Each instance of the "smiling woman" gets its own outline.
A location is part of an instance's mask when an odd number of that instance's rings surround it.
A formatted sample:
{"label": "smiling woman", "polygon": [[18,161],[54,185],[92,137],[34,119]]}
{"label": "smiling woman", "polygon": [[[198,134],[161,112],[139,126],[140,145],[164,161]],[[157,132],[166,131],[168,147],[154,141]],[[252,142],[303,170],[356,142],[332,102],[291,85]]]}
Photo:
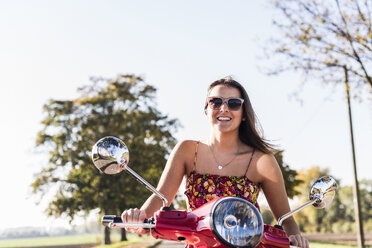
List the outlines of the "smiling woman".
{"label": "smiling woman", "polygon": [[[293,169],[304,169],[311,165],[326,167],[345,185],[350,185],[354,182],[349,175],[351,171],[350,141],[344,93],[344,88],[323,87],[315,80],[308,84],[299,86],[303,75],[292,73],[269,76],[262,74],[256,67],[263,64],[270,66],[272,61],[259,60],[262,51],[271,50],[262,42],[281,33],[272,26],[272,17],[279,17],[266,1],[155,1],[56,1],[35,0],[31,1],[0,1],[0,28],[1,32],[0,51],[1,84],[0,89],[1,137],[0,150],[7,156],[2,156],[2,171],[0,178],[1,195],[3,199],[0,215],[1,223],[0,229],[24,226],[67,227],[72,226],[65,218],[48,218],[44,212],[49,198],[43,197],[42,205],[34,206],[38,198],[30,197],[30,185],[34,179],[33,175],[48,163],[48,158],[39,151],[35,151],[35,136],[40,129],[43,116],[42,106],[50,99],[73,99],[79,96],[76,90],[88,81],[89,76],[111,77],[120,73],[133,73],[143,76],[158,89],[158,107],[162,112],[180,120],[182,126],[174,136],[178,139],[199,139],[209,134],[209,127],[203,111],[208,83],[225,75],[235,75],[246,89],[268,137],[284,149],[285,162]],[[372,144],[372,114],[370,101],[353,101],[353,114],[358,168],[360,175],[370,180],[370,148]],[[28,217],[16,222],[12,213],[22,213],[26,208]],[[290,98],[291,93],[299,93]],[[238,157],[227,167],[232,166]],[[216,158],[220,158],[216,150]]]}
{"label": "smiling woman", "polygon": [[[223,103],[227,102],[227,106],[230,113],[234,114],[239,113],[240,106],[243,106],[241,119],[238,132],[239,138],[244,143],[252,146],[257,147],[262,151],[266,153],[270,153],[270,145],[262,139],[260,132],[261,127],[259,125],[250,100],[248,95],[246,91],[243,86],[231,78],[227,77],[216,81],[211,84],[208,89],[208,97],[204,107],[204,110],[207,116],[208,115],[207,108],[209,106],[214,110],[220,110],[223,104]],[[225,99],[221,98],[220,97],[221,101],[214,97],[219,94],[225,95],[235,96],[235,98]],[[223,118],[220,115],[219,118]],[[230,118],[228,115],[226,118]]]}
{"label": "smiling woman", "polygon": [[[277,218],[290,211],[282,173],[273,155],[271,146],[263,139],[258,130],[255,115],[247,93],[241,84],[228,77],[213,82],[209,87],[204,110],[211,128],[209,138],[205,140],[187,140],[179,142],[173,150],[163,172],[157,189],[171,204],[184,177],[186,181],[186,189],[185,194],[188,199],[188,210],[193,210],[220,196],[235,196],[247,200],[258,207],[257,199],[260,188],[262,188],[273,214]],[[154,194],[139,208],[124,210],[121,217],[123,222],[137,222],[142,223],[147,218],[151,217],[162,205],[162,201]],[[308,241],[300,235],[299,229],[293,218],[288,218],[283,222],[283,226],[292,244],[301,247],[308,247]],[[144,234],[148,231],[139,227],[131,228],[126,230],[140,234]]]}

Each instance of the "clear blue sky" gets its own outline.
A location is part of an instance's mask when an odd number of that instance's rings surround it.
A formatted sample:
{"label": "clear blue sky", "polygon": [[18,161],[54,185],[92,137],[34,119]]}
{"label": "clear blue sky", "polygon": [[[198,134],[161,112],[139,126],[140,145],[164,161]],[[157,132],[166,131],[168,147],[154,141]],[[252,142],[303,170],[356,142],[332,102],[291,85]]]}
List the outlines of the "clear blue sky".
{"label": "clear blue sky", "polygon": [[[1,199],[0,228],[29,225],[36,226],[49,225],[53,221],[45,218],[41,211],[47,202],[35,207],[36,198],[30,195],[30,186],[34,175],[46,164],[44,155],[35,153],[34,145],[36,134],[41,128],[40,122],[43,118],[42,105],[49,99],[70,99],[77,96],[77,88],[88,83],[91,76],[115,77],[118,73],[133,73],[143,76],[147,82],[158,88],[157,99],[159,109],[171,117],[179,119],[183,126],[176,135],[180,139],[198,139],[208,136],[209,129],[202,109],[208,84],[215,80],[231,74],[246,87],[265,132],[265,136],[285,150],[284,159],[293,169],[303,169],[315,165],[330,169],[332,175],[341,179],[343,184],[352,184],[352,162],[347,111],[343,87],[325,86],[315,81],[304,85],[300,94],[303,105],[289,96],[300,88],[301,76],[289,73],[270,78],[259,72],[258,66],[270,63],[257,58],[262,54],[267,37],[279,34],[271,26],[271,16],[275,13],[260,1],[169,1],[18,1],[0,1],[0,91],[1,131],[2,171],[0,178]],[[370,101],[359,102],[353,101],[356,149],[359,177],[371,179],[370,172],[371,160],[369,155],[372,144],[372,109]]]}

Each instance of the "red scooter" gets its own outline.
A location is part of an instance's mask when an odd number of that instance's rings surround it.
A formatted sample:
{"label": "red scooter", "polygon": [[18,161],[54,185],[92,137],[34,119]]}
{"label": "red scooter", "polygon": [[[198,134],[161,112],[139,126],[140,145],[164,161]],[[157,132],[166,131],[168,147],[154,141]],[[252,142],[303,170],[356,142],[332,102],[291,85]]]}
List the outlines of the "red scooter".
{"label": "red scooter", "polygon": [[154,216],[143,223],[122,223],[121,216],[109,215],[102,216],[102,224],[111,228],[140,227],[145,228],[149,228],[153,237],[157,239],[171,240],[185,243],[198,248],[202,248],[213,247],[217,248],[232,247],[246,247],[250,248],[257,247],[277,248],[292,247],[285,232],[281,227],[283,221],[297,212],[310,205],[320,208],[324,208],[331,203],[337,189],[337,183],[331,176],[324,176],[318,179],[312,187],[310,194],[309,201],[279,218],[277,223],[274,227],[264,224],[260,213],[254,205],[244,199],[236,197],[219,197],[190,212],[179,210],[170,210],[167,206],[168,202],[165,197],[128,166],[129,158],[129,152],[127,147],[123,141],[115,137],[110,136],[101,139],[95,144],[92,150],[92,157],[94,164],[102,174],[116,174],[124,170],[133,176],[151,191],[163,200],[163,208],[156,212]]}

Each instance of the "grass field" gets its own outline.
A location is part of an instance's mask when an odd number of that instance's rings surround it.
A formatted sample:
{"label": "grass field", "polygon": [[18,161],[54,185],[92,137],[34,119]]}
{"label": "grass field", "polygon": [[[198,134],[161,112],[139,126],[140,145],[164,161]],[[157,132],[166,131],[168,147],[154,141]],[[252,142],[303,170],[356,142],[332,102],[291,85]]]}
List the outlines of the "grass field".
{"label": "grass field", "polygon": [[[310,247],[313,248],[337,248],[335,247],[344,248],[354,248],[358,246],[356,245],[339,244],[329,244],[314,242],[310,242]],[[368,247],[372,247],[372,246],[365,246]]]}
{"label": "grass field", "polygon": [[[111,240],[116,243],[112,245],[104,246],[98,245],[102,239],[102,234],[88,234],[86,235],[74,235],[68,236],[48,237],[30,238],[16,239],[0,240],[0,248],[19,247],[31,247],[54,246],[65,246],[69,245],[92,244],[97,244],[96,248],[118,248],[128,246],[130,246],[134,243],[139,243],[143,242],[144,246],[142,247],[148,247],[144,244],[149,244],[149,240],[144,240],[153,238],[148,236],[140,238],[136,235],[130,234],[127,236],[130,241],[122,242],[118,242],[121,236],[117,235],[111,235]],[[310,242],[310,247],[313,248],[352,248],[357,247],[357,245],[329,244],[322,243],[316,242]],[[152,243],[157,242],[154,238]],[[372,248],[372,245],[366,247]]]}
{"label": "grass field", "polygon": [[97,234],[98,235],[89,234],[85,235],[71,235],[67,236],[47,237],[26,238],[14,239],[0,240],[0,248],[9,247],[17,247],[48,246],[55,245],[55,246],[84,244],[95,243],[99,243],[101,239],[101,235]]}
{"label": "grass field", "polygon": [[[85,235],[74,235],[51,237],[46,237],[26,238],[14,239],[0,240],[0,248],[19,247],[32,247],[53,246],[65,246],[69,245],[92,244],[97,244],[101,243],[102,239],[102,234],[87,234]],[[138,242],[148,237],[140,238],[136,235],[128,234],[128,238],[130,241],[120,243],[124,245],[133,243]],[[120,235],[111,234],[111,242],[118,242],[120,239]]]}
{"label": "grass field", "polygon": [[132,248],[136,247],[137,248],[148,248],[153,247],[161,242],[160,240],[157,240],[151,237],[147,237],[139,239],[127,241],[119,242],[109,245],[100,245],[92,247],[94,248],[120,248],[125,247]]}

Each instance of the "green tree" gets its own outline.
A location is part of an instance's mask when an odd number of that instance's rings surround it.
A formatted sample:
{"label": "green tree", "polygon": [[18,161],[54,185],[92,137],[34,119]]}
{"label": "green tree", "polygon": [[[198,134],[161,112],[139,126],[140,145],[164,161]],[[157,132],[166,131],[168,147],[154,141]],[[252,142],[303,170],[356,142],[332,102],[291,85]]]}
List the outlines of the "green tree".
{"label": "green tree", "polygon": [[[166,158],[176,141],[172,134],[178,128],[178,121],[170,118],[157,110],[155,100],[156,89],[144,82],[142,78],[131,75],[120,75],[115,80],[111,80],[99,78],[91,80],[91,84],[79,89],[80,96],[72,100],[50,100],[44,106],[45,115],[42,122],[43,128],[38,134],[36,144],[50,154],[48,166],[40,171],[32,185],[34,193],[46,194],[53,187],[57,189],[47,209],[47,213],[52,216],[67,216],[72,220],[75,215],[80,212],[87,213],[91,210],[99,208],[101,214],[120,214],[124,209],[141,205],[150,194],[148,190],[132,178],[124,173],[117,175],[100,175],[91,160],[91,150],[94,143],[104,136],[115,136],[124,140],[130,151],[130,166],[152,184],[156,184],[166,162]],[[105,228],[105,243],[110,243],[109,230]],[[122,239],[126,239],[125,232],[123,228]]]}
{"label": "green tree", "polygon": [[372,221],[372,180],[370,180],[364,179],[360,181],[360,187],[362,198],[362,207],[363,219]]}
{"label": "green tree", "polygon": [[[344,186],[339,189],[339,194],[340,204],[337,206],[332,205],[333,209],[337,207],[341,209],[338,219],[335,220],[335,231],[339,231],[346,232],[355,231],[355,227],[354,223],[355,221],[355,217],[354,208],[349,206],[353,206],[353,186]],[[363,222],[366,223],[365,228],[370,231],[372,228],[372,181],[364,179],[359,182],[360,190],[360,194],[362,214]]]}
{"label": "green tree", "polygon": [[365,225],[364,226],[367,230],[368,231],[372,231],[372,180],[370,180],[364,179],[360,181],[361,203],[362,213],[362,217],[364,221]]}
{"label": "green tree", "polygon": [[[305,232],[318,232],[328,230],[332,227],[325,221],[328,215],[328,210],[322,209],[317,209],[312,207],[308,207],[298,213],[294,216],[301,230]],[[300,203],[304,203],[309,200],[309,194],[312,186],[317,179],[322,176],[330,174],[329,173],[328,169],[323,169],[317,166],[314,166],[306,170],[299,170],[297,178],[303,182],[295,188],[301,193],[299,197]]]}
{"label": "green tree", "polygon": [[274,225],[276,224],[275,219],[272,214],[272,213],[269,208],[265,207],[262,207],[260,210],[262,217],[264,223],[270,225]]}
{"label": "green tree", "polygon": [[[302,231],[311,232],[355,232],[355,219],[353,199],[353,186],[340,186],[340,182],[338,182],[338,189],[332,203],[325,209],[307,208],[295,215],[295,217]],[[366,228],[368,230],[372,230],[372,180],[361,180],[360,182],[361,204],[363,216],[363,221],[367,223]],[[304,202],[308,200],[308,193],[315,179],[321,176],[328,174],[328,170],[315,166],[307,170],[300,171],[298,177],[305,182],[301,185],[300,185],[298,190],[305,192],[300,196],[300,201]]]}
{"label": "green tree", "polygon": [[333,231],[338,232],[355,232],[355,219],[353,197],[353,186],[345,186],[338,189],[337,198],[337,204],[330,206],[330,211],[339,212],[339,214],[335,219],[331,219],[333,226]]}
{"label": "green tree", "polygon": [[370,0],[336,0],[332,1],[312,0],[299,1],[295,0],[288,0],[284,1],[272,1],[278,13],[273,18],[273,22],[280,32],[279,36],[271,40],[271,45],[265,47],[265,51],[270,59],[275,59],[278,64],[270,65],[269,74],[276,74],[285,71],[299,71],[305,73],[305,82],[309,77],[320,78],[323,83],[343,83],[345,79],[345,69],[348,74],[350,84],[357,86],[369,85],[368,90],[372,93],[372,80],[371,76],[372,70],[372,12]]}
{"label": "green tree", "polygon": [[290,169],[289,165],[286,164],[283,160],[283,151],[279,149],[274,155],[279,165],[282,172],[285,183],[287,194],[289,198],[292,198],[300,193],[301,192],[296,189],[296,187],[303,182],[299,179],[297,177],[297,172],[294,170]]}

